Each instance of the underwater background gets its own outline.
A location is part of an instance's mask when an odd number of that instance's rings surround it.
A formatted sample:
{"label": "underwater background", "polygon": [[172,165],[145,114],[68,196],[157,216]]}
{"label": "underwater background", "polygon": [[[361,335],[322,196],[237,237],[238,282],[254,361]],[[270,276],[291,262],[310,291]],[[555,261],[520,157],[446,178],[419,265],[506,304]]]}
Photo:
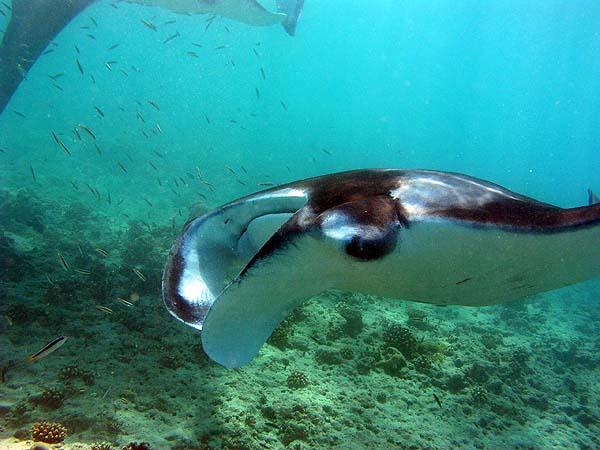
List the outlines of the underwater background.
{"label": "underwater background", "polygon": [[[41,421],[60,422],[69,430],[62,448],[120,448],[131,442],[147,442],[152,449],[422,449],[478,448],[489,449],[600,448],[600,282],[596,280],[508,304],[480,308],[440,307],[333,291],[311,300],[285,320],[252,363],[240,370],[222,369],[203,354],[198,333],[169,316],[160,299],[160,277],[169,247],[188,219],[222,204],[272,185],[342,170],[372,167],[425,168],[468,173],[562,208],[587,204],[587,188],[600,192],[600,4],[596,1],[410,1],[306,0],[294,38],[277,26],[258,28],[219,17],[213,20],[125,2],[100,1],[80,14],[61,32],[31,70],[0,117],[0,409],[0,448],[31,448],[31,426]],[[70,338],[61,349],[31,365],[26,358],[60,335]],[[0,30],[5,29],[11,12],[1,5]],[[67,146],[70,155],[54,140],[53,133]]]}

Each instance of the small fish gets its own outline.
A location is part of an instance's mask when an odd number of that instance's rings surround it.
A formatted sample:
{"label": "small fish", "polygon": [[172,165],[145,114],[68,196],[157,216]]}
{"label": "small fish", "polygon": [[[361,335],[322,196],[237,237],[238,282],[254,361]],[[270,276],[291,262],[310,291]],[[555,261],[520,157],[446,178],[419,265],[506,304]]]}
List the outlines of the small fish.
{"label": "small fish", "polygon": [[113,312],[113,310],[108,307],[101,305],[96,305],[95,308],[100,311],[108,314],[112,314]]}
{"label": "small fish", "polygon": [[230,173],[235,174],[237,173],[230,167],[226,165],[224,165],[224,166]]}
{"label": "small fish", "polygon": [[177,22],[175,21],[177,20],[174,19],[164,22],[164,26],[165,25],[175,24]]}
{"label": "small fish", "polygon": [[96,84],[96,81],[94,76],[90,74],[90,78],[93,84]]}
{"label": "small fish", "polygon": [[136,111],[136,115],[138,119],[139,120],[140,120],[144,123],[145,123],[145,119],[144,118],[139,111]]}
{"label": "small fish", "polygon": [[197,58],[199,57],[197,53],[193,51],[188,51],[187,54],[192,57]]}
{"label": "small fish", "polygon": [[86,275],[90,275],[91,273],[91,271],[89,271],[81,269],[74,269],[75,272]]}
{"label": "small fish", "polygon": [[225,31],[229,33],[230,31],[230,29],[226,26],[224,26]]}
{"label": "small fish", "polygon": [[160,124],[157,123],[155,126],[158,131],[158,132],[162,134],[163,132],[162,128],[161,128]]}
{"label": "small fish", "polygon": [[1,9],[0,10],[0,14],[2,14],[2,16],[7,17],[6,13]]}
{"label": "small fish", "polygon": [[261,182],[257,183],[257,186],[272,186],[276,185],[272,182]]}
{"label": "small fish", "polygon": [[203,45],[198,43],[192,43],[192,45],[196,47],[201,48],[203,47]]}
{"label": "small fish", "polygon": [[48,77],[54,81],[55,81],[65,75],[64,73],[59,73],[52,75],[48,75]]}
{"label": "small fish", "polygon": [[8,4],[6,2],[2,1],[1,3],[4,5],[7,10],[12,11],[12,7]]}
{"label": "small fish", "polygon": [[59,90],[59,91],[63,91],[63,88],[55,83],[53,83],[53,87]]}
{"label": "small fish", "polygon": [[30,170],[33,181],[37,183],[37,179],[33,168],[34,167],[30,166]]}
{"label": "small fish", "polygon": [[164,158],[164,155],[159,152],[160,151],[154,150],[153,149],[153,153],[157,156],[162,159]]}
{"label": "small fish", "polygon": [[217,47],[213,50],[219,50],[226,49],[227,47],[227,45],[222,45]]}
{"label": "small fish", "polygon": [[111,66],[108,62],[105,62],[104,64],[106,68],[110,71],[112,71],[112,67]]}
{"label": "small fish", "polygon": [[78,58],[75,58],[76,63],[79,70],[82,76],[84,74],[84,70]]}
{"label": "small fish", "polygon": [[152,23],[148,21],[142,19],[141,22],[146,26],[156,32],[157,30],[156,26]]}
{"label": "small fish", "polygon": [[117,161],[117,164],[124,173],[127,173],[127,171],[123,164],[121,162]]}
{"label": "small fish", "polygon": [[332,156],[332,153],[326,149],[325,148],[321,148],[321,151],[326,154]]}
{"label": "small fish", "polygon": [[433,392],[433,396],[439,407],[440,408],[442,408],[441,402],[437,395],[434,393]]}
{"label": "small fish", "polygon": [[161,181],[159,177],[157,175],[157,181],[158,185],[162,187],[163,186]]}
{"label": "small fish", "polygon": [[16,110],[13,110],[13,113],[18,116],[22,118],[26,118],[25,114],[23,114],[23,113]]}
{"label": "small fish", "polygon": [[148,161],[148,164],[156,171],[158,171],[157,167],[150,161]]}
{"label": "small fish", "polygon": [[153,204],[148,200],[149,199],[143,198],[146,203],[151,207],[153,207]]}
{"label": "small fish", "polygon": [[78,55],[79,53],[80,55],[80,51],[78,47],[78,46],[75,45],[74,47]]}
{"label": "small fish", "polygon": [[56,50],[54,49],[48,49],[44,51],[43,54],[44,55],[46,55],[54,52]]}
{"label": "small fish", "polygon": [[68,147],[60,140],[58,142],[61,147],[65,152],[68,156],[71,156],[72,154]]}
{"label": "small fish", "polygon": [[209,124],[210,126],[211,122],[208,116],[206,115],[204,116],[207,123],[208,124]]}
{"label": "small fish", "polygon": [[60,141],[60,140],[54,131],[55,130],[51,130],[51,133],[56,143],[59,143]]}
{"label": "small fish", "polygon": [[106,117],[105,116],[104,112],[99,108],[100,107],[94,106],[94,108],[98,114],[102,117]]}
{"label": "small fish", "polygon": [[266,80],[266,75],[264,70],[261,66],[260,70],[261,74],[263,80]]}
{"label": "small fish", "polygon": [[117,297],[117,300],[122,304],[125,306],[130,307],[134,307],[134,304],[131,302],[120,297]]}
{"label": "small fish", "polygon": [[102,151],[98,144],[95,141],[94,146],[95,144],[95,148],[99,156],[102,156]]}
{"label": "small fish", "polygon": [[48,274],[45,274],[46,277],[48,282],[49,282],[50,285],[54,286],[55,284],[49,276]]}
{"label": "small fish", "polygon": [[256,87],[255,86],[255,91],[257,99],[260,99],[260,92],[258,88]]}
{"label": "small fish", "polygon": [[86,36],[93,40],[96,40],[96,37],[92,34],[86,34]]}
{"label": "small fish", "polygon": [[288,110],[286,104],[281,100],[280,99],[280,104],[285,111],[287,112]]}
{"label": "small fish", "polygon": [[101,255],[105,257],[108,257],[108,252],[105,250],[101,248],[96,248],[95,251]]}
{"label": "small fish", "polygon": [[62,346],[67,341],[68,337],[66,336],[60,336],[51,342],[47,344],[37,352],[33,354],[27,358],[28,362],[32,363],[47,356]]}
{"label": "small fish", "polygon": [[117,48],[120,44],[118,43],[116,44],[115,44],[108,48],[107,51],[111,51]]}
{"label": "small fish", "polygon": [[177,32],[173,34],[163,41],[163,44],[166,44],[172,40],[182,35],[178,32],[180,31],[175,31]]}
{"label": "small fish", "polygon": [[260,56],[256,49],[252,48],[254,49],[252,49],[254,53],[257,57]]}
{"label": "small fish", "polygon": [[156,109],[158,111],[160,111],[160,107],[154,102],[152,100],[146,99],[146,102]]}
{"label": "small fish", "polygon": [[119,71],[124,75],[127,77],[128,77],[128,74],[126,70],[122,68],[120,68]]}
{"label": "small fish", "polygon": [[134,268],[132,269],[135,274],[139,278],[143,281],[146,281],[146,277],[136,268]]}
{"label": "small fish", "polygon": [[81,136],[78,130],[76,129],[78,128],[73,128],[73,131],[79,141],[82,141]]}
{"label": "small fish", "polygon": [[90,135],[95,141],[96,139],[96,135],[85,125],[80,123],[78,126],[80,128]]}
{"label": "small fish", "polygon": [[90,17],[90,19],[95,26],[97,27],[98,25],[96,21],[93,17]]}

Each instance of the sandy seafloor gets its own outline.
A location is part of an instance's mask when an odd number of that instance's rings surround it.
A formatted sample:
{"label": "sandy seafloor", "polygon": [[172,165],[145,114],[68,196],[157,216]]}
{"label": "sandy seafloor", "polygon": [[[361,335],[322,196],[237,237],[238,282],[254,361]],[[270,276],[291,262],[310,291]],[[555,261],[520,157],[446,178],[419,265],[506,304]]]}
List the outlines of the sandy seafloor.
{"label": "sandy seafloor", "polygon": [[[70,429],[62,449],[85,448],[94,442],[108,441],[117,449],[131,441],[148,442],[155,449],[238,448],[438,449],[459,448],[596,448],[600,446],[599,284],[597,280],[514,303],[482,308],[440,307],[331,291],[306,303],[289,318],[251,364],[239,370],[226,369],[208,361],[201,349],[198,333],[173,319],[162,305],[159,294],[160,274],[166,253],[177,229],[133,220],[119,225],[82,204],[48,205],[25,189],[18,194],[3,192],[2,211],[9,220],[4,221],[0,364],[8,368],[0,388],[0,448],[29,448],[30,428],[35,421],[59,421]],[[23,362],[26,357],[60,334],[70,338],[56,353],[31,365]],[[19,214],[19,196],[28,198],[29,214]],[[58,248],[71,266],[67,272],[56,259]],[[96,310],[96,304],[112,307],[112,315]],[[76,234],[71,216],[77,215],[78,240],[70,239]],[[133,308],[118,302],[117,297],[133,300]],[[146,282],[136,277],[133,266],[145,274]],[[61,400],[48,400],[47,389]],[[288,381],[294,372],[300,385]],[[44,217],[43,226],[30,217]],[[95,249],[106,249],[108,257]]]}

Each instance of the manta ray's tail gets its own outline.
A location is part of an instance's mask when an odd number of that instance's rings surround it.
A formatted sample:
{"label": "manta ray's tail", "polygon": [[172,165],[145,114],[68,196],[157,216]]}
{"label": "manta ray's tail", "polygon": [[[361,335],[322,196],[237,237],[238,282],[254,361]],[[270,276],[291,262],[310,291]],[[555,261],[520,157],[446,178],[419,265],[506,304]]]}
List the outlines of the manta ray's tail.
{"label": "manta ray's tail", "polygon": [[298,19],[301,13],[303,6],[304,0],[277,0],[277,11],[280,13],[284,13],[287,17],[282,23],[285,30],[290,36],[294,36],[297,24]]}
{"label": "manta ray's tail", "polygon": [[599,204],[600,202],[600,197],[599,197],[590,189],[588,189],[588,204],[590,205]]}

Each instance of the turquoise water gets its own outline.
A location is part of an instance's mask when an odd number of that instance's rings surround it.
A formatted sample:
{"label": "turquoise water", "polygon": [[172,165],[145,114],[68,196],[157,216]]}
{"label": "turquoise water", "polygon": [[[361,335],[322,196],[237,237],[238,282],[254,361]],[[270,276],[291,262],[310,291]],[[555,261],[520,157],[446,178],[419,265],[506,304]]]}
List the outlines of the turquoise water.
{"label": "turquoise water", "polygon": [[[207,30],[206,17],[177,15],[167,10],[126,3],[97,2],[75,18],[54,40],[53,51],[37,61],[0,117],[1,226],[5,242],[2,288],[1,366],[10,368],[0,393],[2,437],[24,439],[32,422],[62,419],[73,432],[66,442],[110,441],[116,449],[130,441],[147,441],[156,448],[596,448],[600,445],[598,281],[537,297],[520,305],[473,309],[431,307],[353,299],[365,314],[366,331],[326,341],[328,350],[354,349],[354,358],[334,364],[325,362],[311,337],[341,320],[335,306],[339,298],[324,300],[325,310],[311,302],[304,313],[310,320],[290,325],[301,343],[269,347],[249,368],[232,372],[209,364],[201,355],[197,334],[169,317],[159,299],[160,272],[171,243],[188,217],[263,188],[259,183],[281,183],[343,170],[373,167],[426,168],[467,173],[563,208],[587,204],[587,188],[600,192],[600,3],[593,1],[306,1],[295,37],[288,37],[279,26],[259,28],[218,17]],[[360,376],[360,358],[381,335],[386,319],[405,323],[412,307],[425,312],[432,327],[410,327],[418,338],[453,351],[436,351],[436,369],[419,370],[412,362],[401,375],[378,368]],[[68,364],[82,367],[95,374],[95,383],[80,395],[58,376]],[[22,366],[16,363],[61,334],[71,337],[65,347],[37,364]],[[59,408],[45,408],[29,401],[48,386],[64,390],[66,398]],[[526,348],[528,364],[516,388],[508,368],[511,353]],[[303,370],[314,383],[307,389],[286,389],[288,371]],[[170,381],[193,380],[188,387],[154,403]],[[115,297],[140,299],[132,311],[115,303]],[[485,367],[486,378],[468,374],[475,363]],[[468,380],[464,388],[450,387],[456,373]],[[443,415],[431,397],[431,388],[443,398]],[[51,137],[54,131],[70,150],[69,157]],[[116,313],[102,315],[93,306],[109,305]],[[57,260],[57,250],[71,263],[67,272]],[[383,402],[372,386],[384,386],[388,401]],[[102,415],[120,424],[94,426]],[[495,336],[493,346],[481,346],[482,336]],[[145,283],[130,271],[134,266],[147,277]],[[479,386],[488,393],[480,398],[472,393]],[[157,32],[142,24],[142,19],[156,24]],[[92,129],[95,140],[78,125]],[[9,20],[0,15],[0,30]],[[538,405],[547,392],[547,406]]]}

